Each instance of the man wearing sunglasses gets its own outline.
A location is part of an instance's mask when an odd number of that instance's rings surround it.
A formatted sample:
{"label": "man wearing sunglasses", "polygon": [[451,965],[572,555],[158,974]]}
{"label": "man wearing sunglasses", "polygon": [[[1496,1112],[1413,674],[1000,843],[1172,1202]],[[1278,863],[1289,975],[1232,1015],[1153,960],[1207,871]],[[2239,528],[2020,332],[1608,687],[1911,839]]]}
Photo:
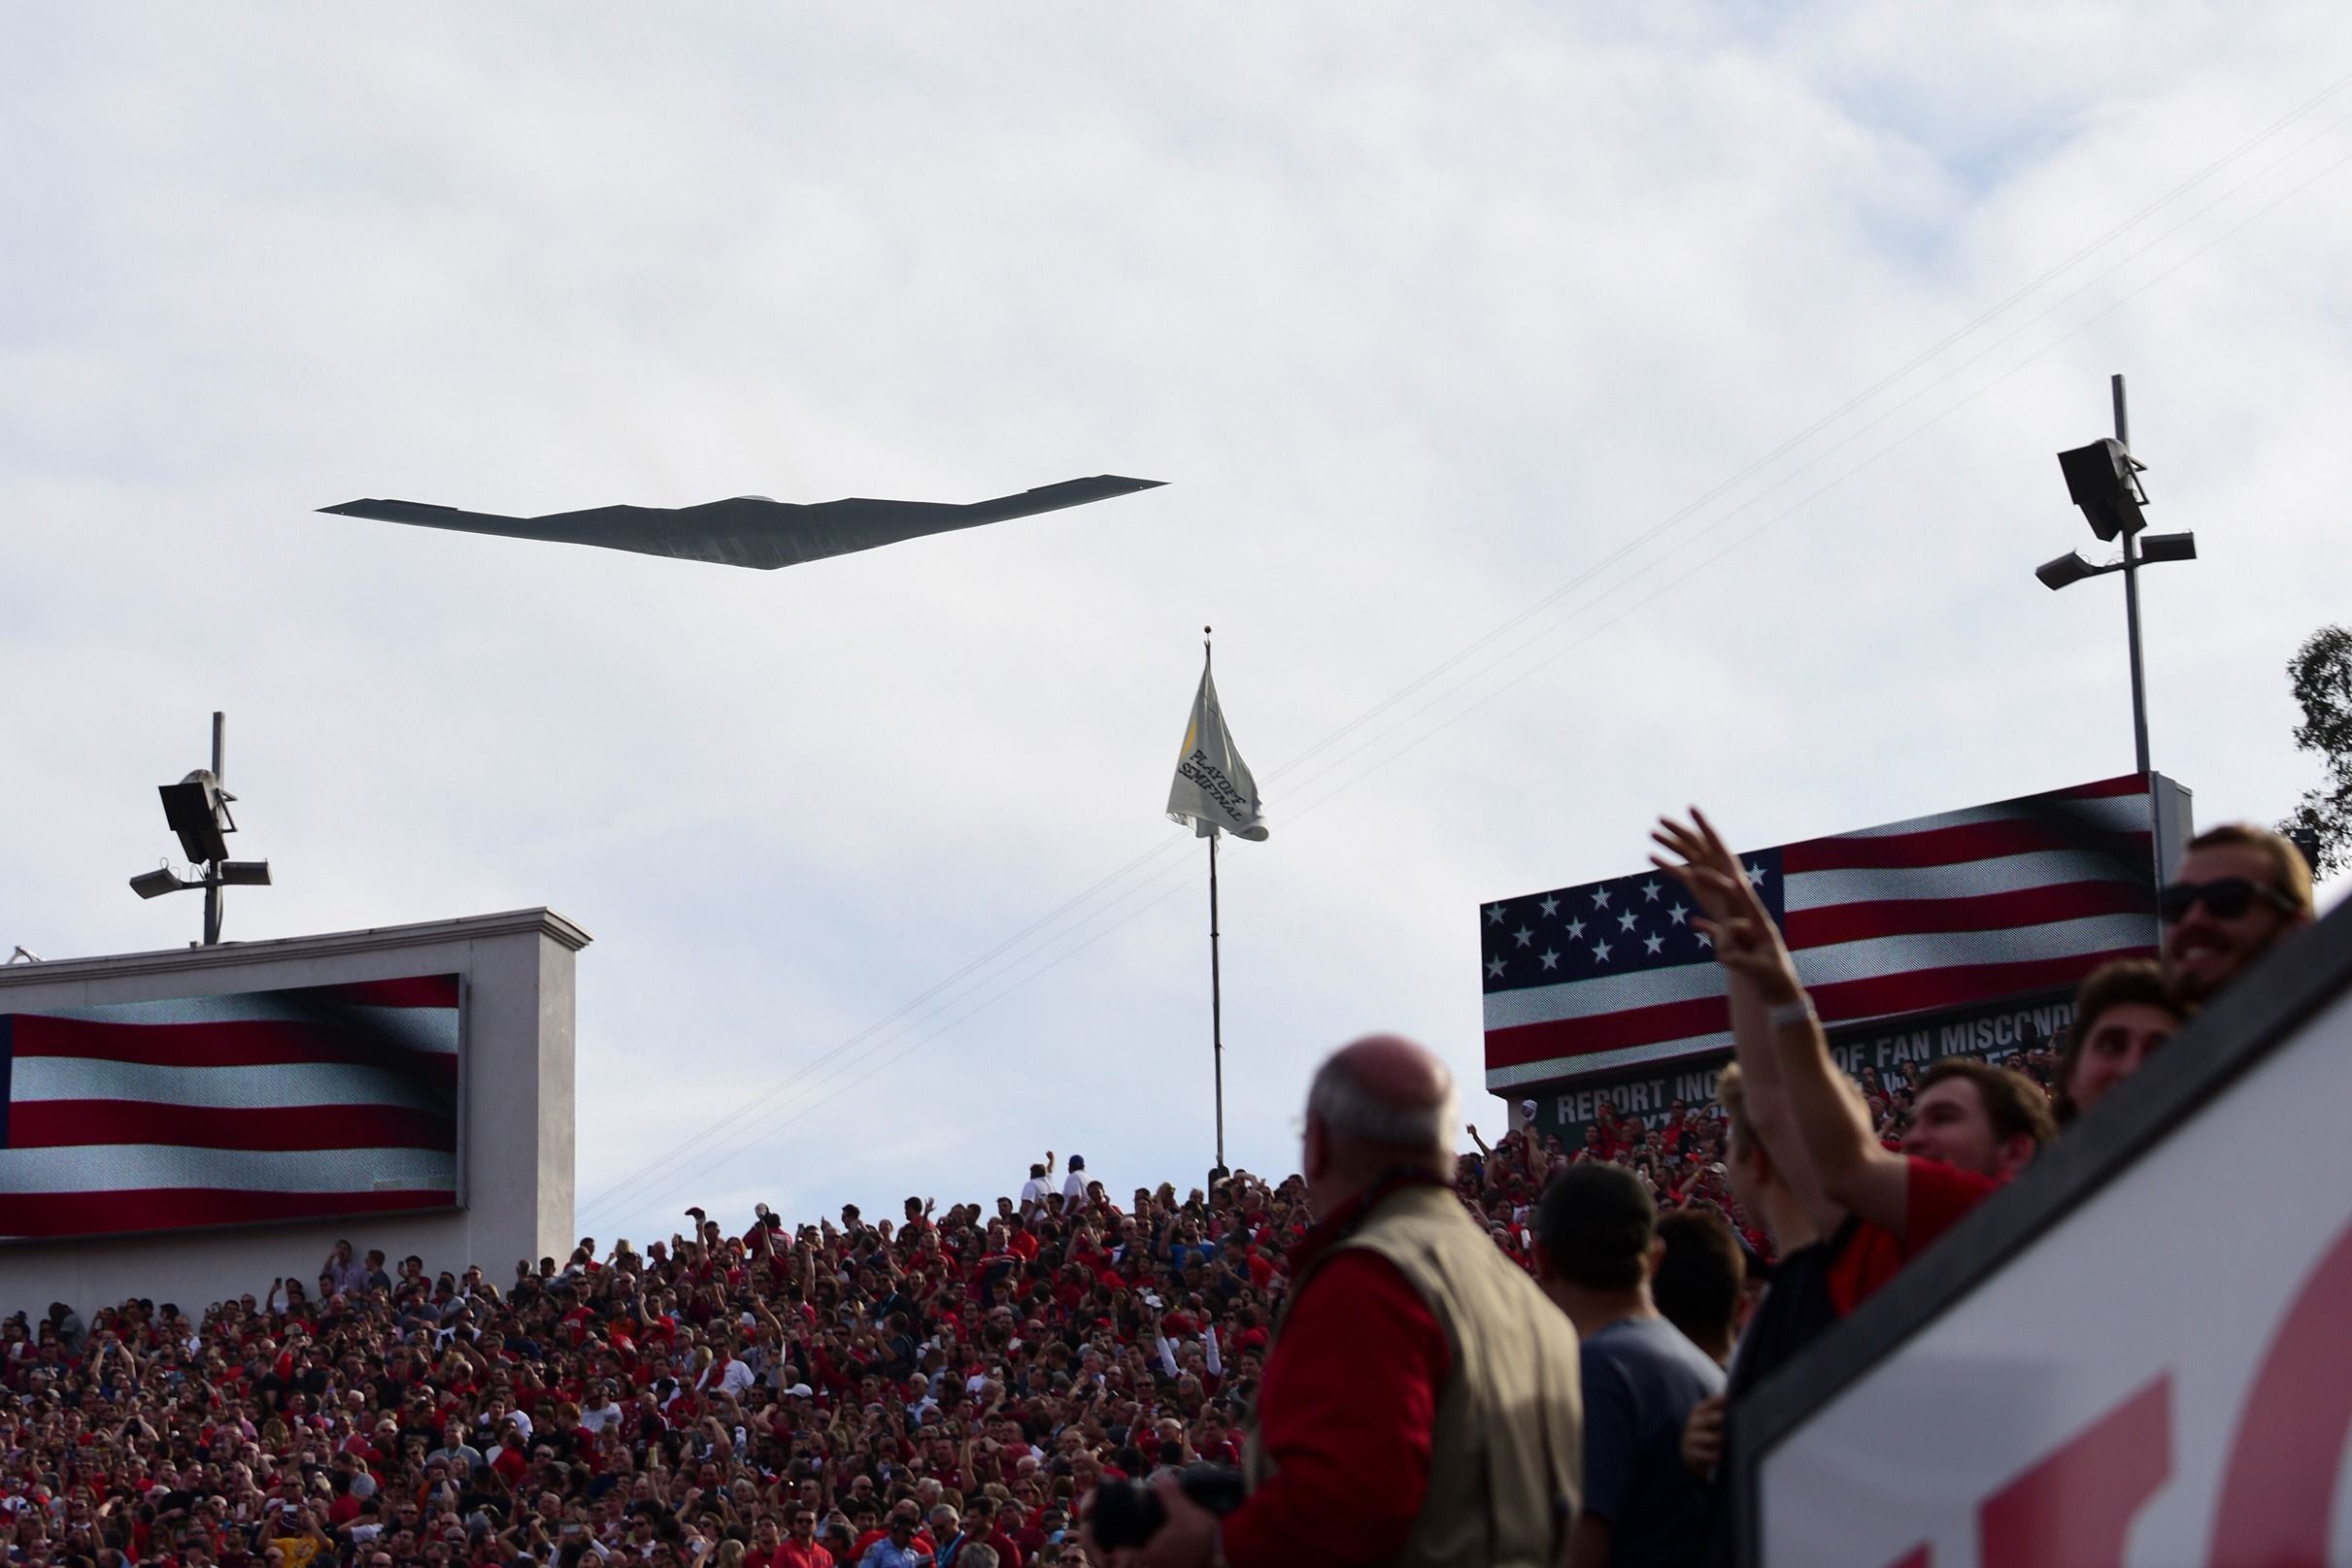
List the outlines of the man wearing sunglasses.
{"label": "man wearing sunglasses", "polygon": [[2300,851],[2284,837],[2250,824],[2224,824],[2193,838],[2174,881],[2163,889],[2159,906],[2165,925],[2164,959],[2167,986],[2179,1001],[2201,1006],[2281,939],[2308,924],[2314,917],[2311,873]]}
{"label": "man wearing sunglasses", "polygon": [[803,1503],[794,1508],[790,1518],[790,1537],[779,1546],[772,1557],[772,1568],[833,1568],[833,1555],[817,1541],[818,1514],[813,1506]]}

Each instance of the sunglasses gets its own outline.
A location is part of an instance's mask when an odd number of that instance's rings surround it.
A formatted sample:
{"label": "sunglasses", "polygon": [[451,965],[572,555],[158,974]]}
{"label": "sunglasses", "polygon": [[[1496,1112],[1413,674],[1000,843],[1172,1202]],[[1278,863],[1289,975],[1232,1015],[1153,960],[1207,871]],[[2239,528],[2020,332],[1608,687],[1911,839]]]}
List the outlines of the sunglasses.
{"label": "sunglasses", "polygon": [[2160,914],[2167,924],[2178,922],[2201,901],[2216,918],[2234,919],[2243,915],[2257,896],[2283,913],[2293,913],[2295,906],[2291,900],[2271,886],[2242,878],[2227,878],[2201,884],[2176,883],[2164,886],[2159,897]]}

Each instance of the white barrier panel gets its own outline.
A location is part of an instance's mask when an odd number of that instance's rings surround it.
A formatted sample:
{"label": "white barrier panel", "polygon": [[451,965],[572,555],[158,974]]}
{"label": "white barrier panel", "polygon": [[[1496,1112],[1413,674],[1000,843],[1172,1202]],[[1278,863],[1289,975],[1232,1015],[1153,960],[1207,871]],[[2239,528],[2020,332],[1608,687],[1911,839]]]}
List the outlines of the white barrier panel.
{"label": "white barrier panel", "polygon": [[2352,934],[2344,910],[2271,957],[2031,1171],[1775,1383],[1740,1423],[1749,1468],[1744,1556],[1768,1568],[1963,1568],[2352,1563],[2352,1478],[2345,1474],[2352,1407]]}

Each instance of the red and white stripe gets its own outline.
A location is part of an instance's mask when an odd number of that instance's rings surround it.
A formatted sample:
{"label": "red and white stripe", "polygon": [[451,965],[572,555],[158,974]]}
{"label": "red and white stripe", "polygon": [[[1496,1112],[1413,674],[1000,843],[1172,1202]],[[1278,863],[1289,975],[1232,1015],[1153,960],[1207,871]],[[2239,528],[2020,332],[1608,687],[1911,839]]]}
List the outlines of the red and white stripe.
{"label": "red and white stripe", "polygon": [[454,975],[296,990],[118,1004],[5,1018],[10,1065],[5,1147],[0,1147],[0,1238],[56,1237],[445,1207],[457,1202],[458,980]]}

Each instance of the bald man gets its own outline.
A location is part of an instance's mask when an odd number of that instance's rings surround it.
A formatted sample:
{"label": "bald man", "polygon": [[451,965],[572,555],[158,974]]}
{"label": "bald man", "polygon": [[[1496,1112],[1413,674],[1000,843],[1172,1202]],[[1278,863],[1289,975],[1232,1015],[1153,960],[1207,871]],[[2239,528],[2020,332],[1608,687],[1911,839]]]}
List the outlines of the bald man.
{"label": "bald man", "polygon": [[1190,1501],[1167,1473],[1155,1481],[1169,1521],[1145,1547],[1115,1558],[1152,1568],[1294,1568],[1302,1564],[1390,1564],[1535,1568],[1563,1560],[1573,1523],[1581,1461],[1577,1338],[1526,1273],[1502,1254],[1453,1190],[1454,1084],[1446,1067],[1419,1045],[1382,1035],[1345,1046],[1317,1071],[1307,1098],[1302,1170],[1317,1224],[1293,1254],[1291,1286],[1267,1357],[1245,1451],[1246,1501],[1220,1521]]}

